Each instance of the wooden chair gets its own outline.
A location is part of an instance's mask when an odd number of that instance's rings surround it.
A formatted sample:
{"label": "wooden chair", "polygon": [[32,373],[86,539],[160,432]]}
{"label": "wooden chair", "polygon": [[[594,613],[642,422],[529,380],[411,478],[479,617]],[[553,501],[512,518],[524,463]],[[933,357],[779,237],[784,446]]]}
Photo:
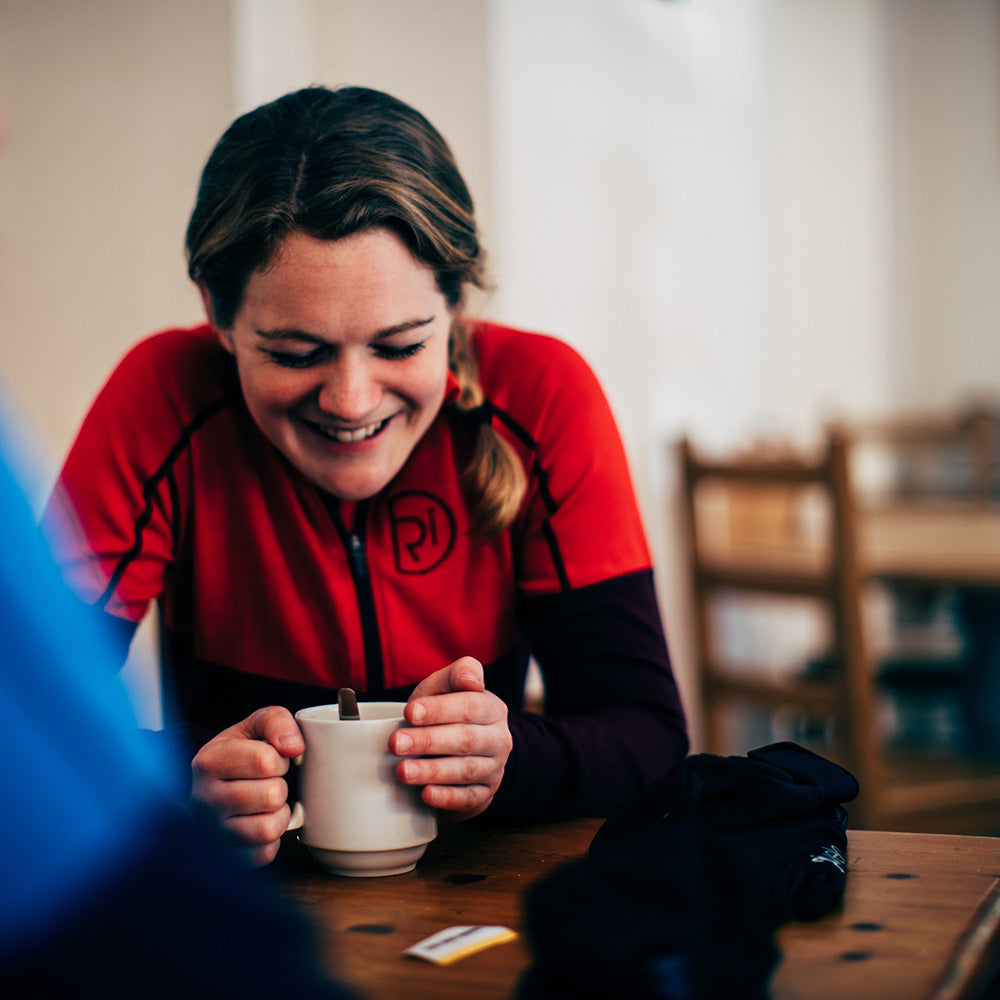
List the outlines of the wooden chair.
{"label": "wooden chair", "polygon": [[[878,681],[865,597],[869,582],[859,552],[860,513],[852,485],[849,438],[835,428],[812,455],[772,452],[717,459],[698,453],[687,438],[680,442],[681,478],[687,521],[698,661],[706,750],[714,753],[743,752],[750,747],[731,745],[726,719],[755,708],[770,713],[794,709],[804,719],[823,720],[825,738],[813,747],[850,769],[859,780],[862,795],[848,808],[854,828],[1000,833],[1000,768],[987,766],[933,780],[919,763],[893,760],[880,730]],[[828,623],[824,669],[808,668],[781,675],[735,668],[716,622],[719,600],[727,595],[768,595],[814,603]]]}

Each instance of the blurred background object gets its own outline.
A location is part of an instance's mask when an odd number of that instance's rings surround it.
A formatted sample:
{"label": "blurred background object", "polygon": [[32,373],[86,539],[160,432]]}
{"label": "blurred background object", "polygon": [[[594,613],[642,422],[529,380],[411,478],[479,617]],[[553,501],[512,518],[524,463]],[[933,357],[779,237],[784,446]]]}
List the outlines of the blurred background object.
{"label": "blurred background object", "polygon": [[[785,739],[803,743],[843,764],[858,776],[862,793],[849,809],[854,827],[1000,835],[1000,516],[989,476],[980,475],[980,451],[992,457],[992,440],[963,415],[927,414],[832,428],[820,448],[806,449],[773,443],[729,455],[706,454],[685,438],[679,445],[695,619],[697,658],[707,749],[715,753],[742,753],[754,746]],[[861,456],[872,443],[880,447],[883,471],[875,478],[870,454],[862,476]],[[913,489],[914,454],[919,455],[919,471],[938,487]]]}
{"label": "blurred background object", "polygon": [[[620,422],[653,547],[662,605],[680,683],[697,725],[698,691],[678,466],[664,459],[664,444],[687,432],[699,443],[736,447],[773,432],[798,442],[819,439],[828,420],[945,409],[1000,387],[1000,44],[1000,9],[994,0],[388,0],[89,0],[0,0],[0,87],[13,128],[0,168],[0,373],[47,448],[53,473],[95,391],[126,347],[154,329],[198,320],[201,306],[184,273],[182,239],[200,168],[213,142],[237,112],[309,82],[366,84],[397,93],[430,116],[452,144],[477,203],[497,292],[473,307],[497,320],[555,334],[574,344],[598,371]],[[141,644],[125,676],[142,720],[155,725],[160,713],[154,661]],[[762,636],[779,648],[800,626],[791,622]]]}

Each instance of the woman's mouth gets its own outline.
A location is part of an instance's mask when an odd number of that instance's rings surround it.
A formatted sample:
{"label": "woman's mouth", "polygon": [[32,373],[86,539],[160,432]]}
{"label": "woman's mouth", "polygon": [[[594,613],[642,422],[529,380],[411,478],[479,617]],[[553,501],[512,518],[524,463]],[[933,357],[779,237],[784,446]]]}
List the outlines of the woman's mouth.
{"label": "woman's mouth", "polygon": [[343,444],[354,443],[369,439],[382,431],[392,418],[390,417],[377,422],[355,428],[344,428],[330,427],[308,420],[304,421],[308,426],[329,440]]}

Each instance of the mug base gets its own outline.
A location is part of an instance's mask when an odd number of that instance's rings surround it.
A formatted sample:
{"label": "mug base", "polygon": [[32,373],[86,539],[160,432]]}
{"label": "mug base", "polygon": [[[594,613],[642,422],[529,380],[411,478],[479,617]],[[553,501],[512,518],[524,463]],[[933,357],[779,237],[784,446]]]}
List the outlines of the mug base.
{"label": "mug base", "polygon": [[349,877],[377,877],[401,874],[413,870],[427,847],[426,843],[403,848],[377,851],[350,851],[327,849],[306,845],[317,863],[326,871],[332,874]]}

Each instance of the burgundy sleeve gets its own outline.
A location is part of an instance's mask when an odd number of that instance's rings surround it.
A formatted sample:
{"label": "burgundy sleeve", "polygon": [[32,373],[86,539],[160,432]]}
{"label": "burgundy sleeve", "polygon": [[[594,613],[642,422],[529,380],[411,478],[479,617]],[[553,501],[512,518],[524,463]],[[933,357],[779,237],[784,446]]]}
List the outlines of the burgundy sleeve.
{"label": "burgundy sleeve", "polygon": [[511,711],[509,723],[515,744],[500,788],[486,817],[499,822],[584,816],[604,816],[633,799],[685,757],[689,747],[684,714],[672,671],[650,571],[645,570],[575,590],[524,598],[523,622],[534,655],[542,671],[546,692],[546,715]]}

